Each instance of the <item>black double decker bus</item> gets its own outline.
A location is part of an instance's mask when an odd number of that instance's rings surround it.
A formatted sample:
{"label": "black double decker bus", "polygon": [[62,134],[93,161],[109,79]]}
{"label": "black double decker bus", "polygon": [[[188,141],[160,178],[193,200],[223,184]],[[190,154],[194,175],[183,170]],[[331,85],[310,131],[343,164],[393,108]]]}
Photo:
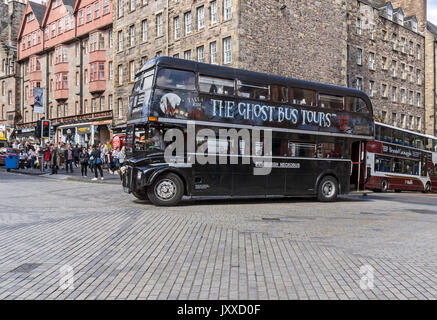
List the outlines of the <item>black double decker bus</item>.
{"label": "black double decker bus", "polygon": [[[349,193],[354,168],[353,159],[361,150],[361,141],[374,140],[374,125],[371,101],[366,94],[358,90],[278,76],[166,57],[158,57],[146,63],[137,73],[129,105],[126,133],[126,152],[127,158],[120,172],[124,190],[140,199],[148,199],[156,205],[175,205],[184,197],[240,197],[315,196],[321,201],[334,201],[338,194]],[[182,153],[168,150],[177,140],[182,148]],[[264,173],[255,173],[257,169],[266,169]]]}

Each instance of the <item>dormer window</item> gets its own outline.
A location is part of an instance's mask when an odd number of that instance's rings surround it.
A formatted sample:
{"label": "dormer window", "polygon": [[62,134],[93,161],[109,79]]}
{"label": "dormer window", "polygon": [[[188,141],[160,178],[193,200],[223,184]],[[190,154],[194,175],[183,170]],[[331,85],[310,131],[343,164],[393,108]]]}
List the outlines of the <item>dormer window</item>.
{"label": "dormer window", "polygon": [[386,13],[387,17],[389,20],[393,20],[393,8],[391,4],[392,3],[388,3],[388,4],[386,8]]}
{"label": "dormer window", "polygon": [[412,21],[411,19],[411,25],[412,29],[414,32],[418,32],[418,25],[416,20],[415,22],[414,18]]}
{"label": "dormer window", "polygon": [[404,23],[404,15],[402,11],[403,10],[399,10],[398,15],[397,13],[398,23],[401,25],[405,24]]}

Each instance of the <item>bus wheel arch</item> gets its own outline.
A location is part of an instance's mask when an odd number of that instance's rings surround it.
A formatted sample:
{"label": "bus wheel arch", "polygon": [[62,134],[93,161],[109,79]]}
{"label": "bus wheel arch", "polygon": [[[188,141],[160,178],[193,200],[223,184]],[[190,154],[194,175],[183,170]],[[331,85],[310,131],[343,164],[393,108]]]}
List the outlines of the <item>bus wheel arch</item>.
{"label": "bus wheel arch", "polygon": [[389,183],[388,179],[384,178],[381,180],[380,187],[380,191],[384,193],[388,191],[389,187]]}
{"label": "bus wheel arch", "polygon": [[158,206],[173,206],[178,204],[182,198],[184,194],[185,186],[183,181],[178,174],[170,171],[165,171],[154,179],[153,183],[147,187],[147,193],[149,198],[152,203]]}
{"label": "bus wheel arch", "polygon": [[147,184],[147,188],[151,187],[154,183],[156,180],[156,179],[165,174],[171,173],[177,175],[182,181],[184,187],[183,194],[184,195],[188,195],[188,187],[186,178],[179,172],[178,171],[167,168],[166,169],[162,169],[152,174]]}
{"label": "bus wheel arch", "polygon": [[317,183],[316,193],[318,201],[324,202],[328,202],[335,201],[340,193],[340,185],[338,177],[332,173],[326,173],[321,175]]}

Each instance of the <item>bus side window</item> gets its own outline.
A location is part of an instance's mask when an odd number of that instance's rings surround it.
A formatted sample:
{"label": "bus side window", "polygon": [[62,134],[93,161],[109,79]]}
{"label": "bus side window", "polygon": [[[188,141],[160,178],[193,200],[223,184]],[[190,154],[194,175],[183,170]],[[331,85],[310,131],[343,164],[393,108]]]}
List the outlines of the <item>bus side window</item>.
{"label": "bus side window", "polygon": [[314,91],[297,88],[290,88],[289,101],[293,104],[309,106],[315,106],[316,104],[316,92]]}
{"label": "bus side window", "polygon": [[261,84],[250,82],[242,81],[238,80],[238,96],[252,99],[265,100],[269,100],[269,86]]}
{"label": "bus side window", "polygon": [[204,76],[200,75],[199,78],[199,91],[212,94],[219,94],[233,96],[235,92],[234,84],[233,80],[217,78],[213,77]]}
{"label": "bus side window", "polygon": [[173,69],[162,69],[158,71],[157,80],[157,85],[159,86],[171,88],[190,90],[195,90],[195,73],[193,72],[179,70]]}
{"label": "bus side window", "polygon": [[339,110],[343,110],[343,97],[320,94],[319,95],[319,104],[321,108],[326,108]]}
{"label": "bus side window", "polygon": [[314,158],[316,155],[316,145],[311,143],[301,143],[290,141],[288,141],[288,156],[291,157],[297,157]]}
{"label": "bus side window", "polygon": [[369,113],[369,110],[364,100],[360,98],[356,97],[346,97],[346,110],[348,111],[362,113]]}
{"label": "bus side window", "polygon": [[285,87],[277,85],[271,85],[271,90],[272,100],[273,102],[284,103],[288,102],[287,91],[287,87]]}

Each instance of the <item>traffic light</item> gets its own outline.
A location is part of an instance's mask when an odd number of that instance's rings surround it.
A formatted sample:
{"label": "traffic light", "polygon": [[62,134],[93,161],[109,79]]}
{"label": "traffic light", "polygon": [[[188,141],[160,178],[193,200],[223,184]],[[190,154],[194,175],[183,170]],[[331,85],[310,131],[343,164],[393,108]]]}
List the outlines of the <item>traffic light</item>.
{"label": "traffic light", "polygon": [[41,120],[42,131],[40,132],[42,133],[41,136],[43,138],[50,138],[51,125],[51,121],[49,120]]}
{"label": "traffic light", "polygon": [[41,131],[42,125],[42,121],[37,121],[37,125],[35,129],[35,135],[38,139],[41,138]]}

